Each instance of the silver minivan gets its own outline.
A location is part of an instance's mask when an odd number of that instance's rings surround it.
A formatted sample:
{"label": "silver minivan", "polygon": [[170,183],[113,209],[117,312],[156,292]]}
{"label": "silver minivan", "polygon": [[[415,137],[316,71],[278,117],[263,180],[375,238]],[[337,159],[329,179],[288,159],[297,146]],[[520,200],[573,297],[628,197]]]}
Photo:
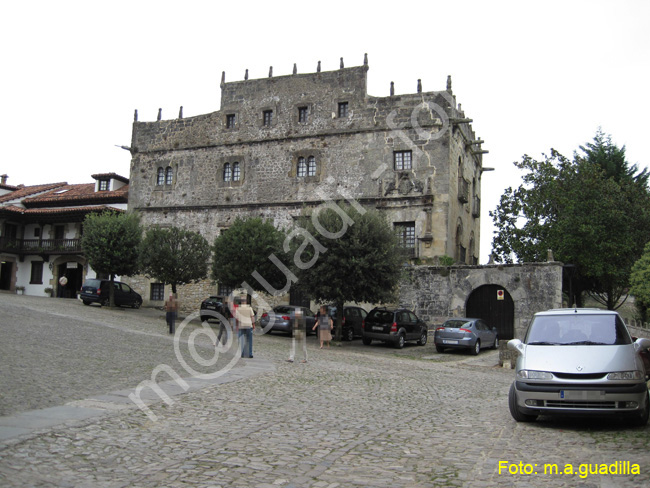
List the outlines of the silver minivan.
{"label": "silver minivan", "polygon": [[593,415],[626,417],[636,425],[646,425],[650,411],[650,399],[646,382],[650,372],[645,371],[639,352],[650,348],[650,339],[638,339],[634,342],[618,312],[594,309],[559,309],[537,313],[532,320],[523,341],[516,339],[508,341],[508,348],[518,352],[515,377],[509,392],[509,408],[512,416],[517,422],[533,421],[540,415]]}

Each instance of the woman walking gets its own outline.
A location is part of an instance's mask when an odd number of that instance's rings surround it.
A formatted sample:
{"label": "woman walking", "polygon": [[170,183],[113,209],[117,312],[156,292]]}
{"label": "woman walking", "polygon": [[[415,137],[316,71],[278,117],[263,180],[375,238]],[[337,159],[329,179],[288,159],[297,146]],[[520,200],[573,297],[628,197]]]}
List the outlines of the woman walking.
{"label": "woman walking", "polygon": [[318,331],[320,343],[320,347],[322,350],[324,342],[327,342],[327,347],[330,348],[330,342],[332,339],[331,331],[333,328],[333,322],[331,318],[327,312],[327,306],[321,306],[320,311],[316,318],[317,319],[316,323],[312,329],[315,330],[318,326]]}

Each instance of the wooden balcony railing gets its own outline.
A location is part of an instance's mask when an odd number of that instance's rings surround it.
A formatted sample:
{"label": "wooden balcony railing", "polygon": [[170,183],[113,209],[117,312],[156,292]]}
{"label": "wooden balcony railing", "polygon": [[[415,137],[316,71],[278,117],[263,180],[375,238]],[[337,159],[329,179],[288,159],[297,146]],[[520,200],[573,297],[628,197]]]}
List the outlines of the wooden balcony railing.
{"label": "wooden balcony railing", "polygon": [[0,240],[0,251],[7,252],[12,252],[22,254],[55,254],[78,253],[82,251],[81,246],[81,239],[19,239],[2,237]]}

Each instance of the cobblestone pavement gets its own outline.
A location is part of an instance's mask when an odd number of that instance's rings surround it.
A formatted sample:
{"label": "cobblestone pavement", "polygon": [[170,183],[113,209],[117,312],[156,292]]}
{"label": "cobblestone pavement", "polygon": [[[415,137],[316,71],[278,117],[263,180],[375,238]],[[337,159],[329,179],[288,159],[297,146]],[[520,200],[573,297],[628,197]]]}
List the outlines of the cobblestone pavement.
{"label": "cobblestone pavement", "polygon": [[[432,345],[407,347],[399,351],[380,346],[363,347],[359,341],[321,350],[310,337],[308,363],[287,363],[290,340],[278,334],[255,337],[255,358],[240,363],[271,363],[275,369],[238,381],[209,386],[176,397],[173,403],[158,402],[149,406],[159,420],[153,421],[136,407],[114,411],[70,425],[48,428],[0,443],[0,486],[141,487],[337,487],[529,486],[638,487],[650,483],[650,427],[632,429],[620,423],[595,420],[541,420],[532,424],[516,424],[507,411],[507,392],[514,373],[496,367],[496,352],[487,351],[476,357],[460,354],[437,355]],[[618,460],[640,465],[640,474],[544,474],[544,463],[557,463],[560,473],[569,462],[578,470],[585,463],[614,465]],[[115,331],[133,337],[121,328],[146,311],[105,311],[116,314]],[[62,305],[63,309],[86,313],[85,309],[71,303]],[[536,469],[538,474],[510,474],[515,469]],[[1,302],[2,311],[15,305]],[[148,371],[134,383],[151,376]]]}

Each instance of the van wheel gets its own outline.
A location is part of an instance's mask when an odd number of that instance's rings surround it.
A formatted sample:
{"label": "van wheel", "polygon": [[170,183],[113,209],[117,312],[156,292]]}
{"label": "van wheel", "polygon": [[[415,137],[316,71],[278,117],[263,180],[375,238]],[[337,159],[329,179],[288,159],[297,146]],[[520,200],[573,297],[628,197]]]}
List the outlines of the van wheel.
{"label": "van wheel", "polygon": [[508,402],[511,415],[517,422],[532,422],[536,420],[537,416],[525,414],[520,411],[518,406],[516,402],[516,392],[515,387],[513,382],[510,387],[509,396],[509,400]]}
{"label": "van wheel", "polygon": [[108,307],[110,304],[110,303],[109,299],[104,299],[100,301],[100,304],[103,308],[104,306]]}
{"label": "van wheel", "polygon": [[91,302],[87,300],[84,300],[82,301],[84,305],[89,306]]}
{"label": "van wheel", "polygon": [[645,409],[636,417],[632,419],[631,424],[632,425],[637,427],[641,427],[645,426],[648,422],[650,415],[650,392],[646,398],[646,402]]}
{"label": "van wheel", "polygon": [[404,334],[399,334],[399,335],[396,342],[394,344],[395,347],[399,349],[401,349],[404,347],[405,343],[405,339]]}
{"label": "van wheel", "polygon": [[362,340],[363,344],[369,346],[367,345],[371,345],[372,339],[364,337]]}

